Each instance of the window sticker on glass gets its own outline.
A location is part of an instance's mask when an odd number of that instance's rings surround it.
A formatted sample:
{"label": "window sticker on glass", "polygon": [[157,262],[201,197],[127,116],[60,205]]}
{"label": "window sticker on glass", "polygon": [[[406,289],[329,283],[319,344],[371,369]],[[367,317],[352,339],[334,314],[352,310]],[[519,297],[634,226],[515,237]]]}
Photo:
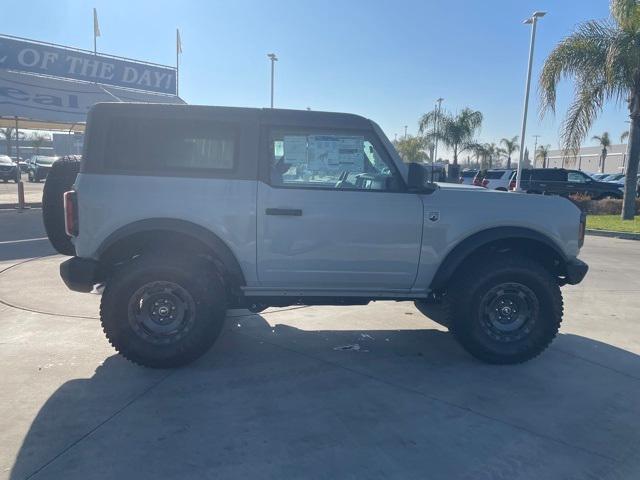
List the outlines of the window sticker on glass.
{"label": "window sticker on glass", "polygon": [[364,137],[358,137],[327,135],[313,135],[308,137],[309,147],[309,169],[316,171],[355,171],[362,172],[364,167],[364,158],[363,154],[364,146]]}
{"label": "window sticker on glass", "polygon": [[[284,151],[285,163],[293,165],[305,165],[307,162],[307,136],[284,136]],[[276,157],[278,156],[276,152]]]}

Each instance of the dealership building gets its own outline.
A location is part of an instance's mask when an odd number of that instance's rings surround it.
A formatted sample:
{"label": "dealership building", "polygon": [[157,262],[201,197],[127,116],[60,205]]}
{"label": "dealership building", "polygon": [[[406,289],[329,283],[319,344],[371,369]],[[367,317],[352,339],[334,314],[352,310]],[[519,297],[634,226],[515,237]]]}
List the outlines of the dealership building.
{"label": "dealership building", "polygon": [[[562,150],[551,150],[547,158],[546,166],[552,168],[568,168],[577,169],[591,173],[597,173],[601,171],[602,146],[591,146],[589,147],[582,147],[576,156],[568,156],[564,154]],[[607,155],[605,159],[603,173],[623,173],[626,167],[627,153],[627,144],[616,144],[607,148]],[[541,159],[536,159],[536,167],[542,167]]]}

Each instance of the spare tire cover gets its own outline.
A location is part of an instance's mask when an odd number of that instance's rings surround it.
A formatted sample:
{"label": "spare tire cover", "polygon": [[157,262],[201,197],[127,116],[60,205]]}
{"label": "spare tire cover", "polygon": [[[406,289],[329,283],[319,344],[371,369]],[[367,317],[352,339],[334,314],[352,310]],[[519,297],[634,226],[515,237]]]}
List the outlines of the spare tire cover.
{"label": "spare tire cover", "polygon": [[47,176],[43,190],[42,205],[43,221],[48,238],[55,249],[61,254],[71,256],[75,255],[75,249],[71,240],[65,231],[65,219],[63,201],[63,196],[64,192],[69,191],[74,183],[80,167],[80,161],[78,157],[74,156],[66,156],[53,163],[52,167]]}

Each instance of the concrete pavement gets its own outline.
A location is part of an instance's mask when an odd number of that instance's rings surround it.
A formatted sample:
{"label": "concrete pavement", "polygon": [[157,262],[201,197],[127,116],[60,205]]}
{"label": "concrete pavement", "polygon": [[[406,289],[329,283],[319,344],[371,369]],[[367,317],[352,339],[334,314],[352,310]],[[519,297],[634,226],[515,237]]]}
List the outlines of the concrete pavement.
{"label": "concrete pavement", "polygon": [[69,479],[334,478],[533,479],[631,479],[640,476],[640,277],[640,242],[588,237],[582,257],[592,268],[583,284],[564,288],[566,314],[561,333],[549,350],[535,360],[520,366],[498,367],[479,364],[462,351],[443,328],[425,318],[409,303],[376,302],[366,307],[317,307],[272,309],[255,316],[245,311],[231,311],[222,337],[205,357],[189,367],[171,371],[152,371],[129,364],[112,352],[97,322],[99,296],[66,291],[55,271],[62,257],[54,255],[47,242],[1,243],[43,237],[37,210],[16,219],[16,213],[0,213],[0,423],[0,478]]}

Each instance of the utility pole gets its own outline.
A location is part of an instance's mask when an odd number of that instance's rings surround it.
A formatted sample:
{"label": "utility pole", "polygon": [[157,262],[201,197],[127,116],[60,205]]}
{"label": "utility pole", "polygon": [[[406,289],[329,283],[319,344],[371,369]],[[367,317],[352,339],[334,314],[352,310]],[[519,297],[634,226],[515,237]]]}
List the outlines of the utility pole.
{"label": "utility pole", "polygon": [[267,55],[271,62],[271,89],[270,102],[270,106],[273,110],[274,106],[274,65],[276,61],[278,61],[276,54],[272,53],[270,53]]}
{"label": "utility pole", "polygon": [[533,166],[535,169],[536,161],[536,155],[538,139],[541,136],[537,134],[535,135],[533,135],[533,136],[535,140],[534,144],[533,159]]}
{"label": "utility pole", "polygon": [[404,138],[406,141],[407,137],[407,130],[408,126],[406,124],[404,127]]}

